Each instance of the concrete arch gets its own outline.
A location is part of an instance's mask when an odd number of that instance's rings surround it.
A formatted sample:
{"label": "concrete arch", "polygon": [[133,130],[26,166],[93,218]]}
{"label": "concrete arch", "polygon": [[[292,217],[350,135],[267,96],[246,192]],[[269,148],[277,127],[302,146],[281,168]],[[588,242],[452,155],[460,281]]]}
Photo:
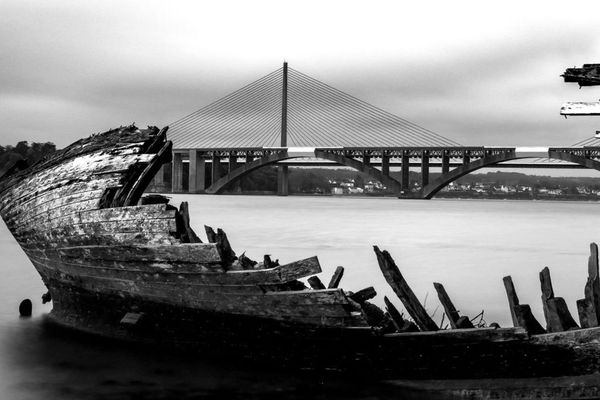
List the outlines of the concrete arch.
{"label": "concrete arch", "polygon": [[316,149],[315,152],[315,157],[335,162],[338,164],[346,166],[364,173],[376,179],[388,188],[390,188],[395,193],[399,193],[401,189],[401,183],[390,176],[385,174],[380,170],[372,166],[352,158],[323,150]]}
{"label": "concrete arch", "polygon": [[290,156],[287,151],[275,153],[262,157],[249,163],[244,164],[230,172],[211,184],[205,191],[205,193],[212,194],[217,194],[222,192],[227,185],[249,173],[255,170],[271,164],[274,164],[281,161],[293,158],[297,158],[297,156]]}
{"label": "concrete arch", "polygon": [[[212,194],[217,194],[222,192],[227,185],[253,171],[268,165],[274,164],[278,162],[290,159],[306,157],[307,155],[290,154],[286,151],[272,154],[242,165],[222,177],[210,185],[205,191],[205,193]],[[314,155],[315,157],[335,162],[338,164],[346,166],[365,173],[370,176],[376,179],[389,188],[395,193],[399,192],[401,188],[401,183],[392,178],[373,166],[367,165],[360,161],[324,150],[314,149]]]}
{"label": "concrete arch", "polygon": [[[463,176],[481,168],[507,161],[526,158],[531,158],[531,156],[523,156],[513,153],[508,153],[500,155],[492,156],[482,158],[456,168],[442,175],[423,188],[419,196],[424,199],[430,199],[440,190],[450,183]],[[567,151],[554,150],[550,149],[546,157],[553,159],[557,159],[570,162],[600,171],[600,162],[573,154]]]}

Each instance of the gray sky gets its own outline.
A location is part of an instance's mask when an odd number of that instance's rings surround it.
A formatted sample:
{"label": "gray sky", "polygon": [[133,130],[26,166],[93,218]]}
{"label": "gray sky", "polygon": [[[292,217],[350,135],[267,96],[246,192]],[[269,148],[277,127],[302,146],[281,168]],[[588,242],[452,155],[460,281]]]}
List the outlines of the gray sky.
{"label": "gray sky", "polygon": [[600,87],[578,89],[577,84],[565,84],[559,76],[565,67],[600,61],[600,2],[582,1],[569,6],[563,1],[510,1],[494,2],[472,1],[231,1],[50,1],[4,0],[0,1],[0,119],[3,129],[0,144],[15,144],[18,140],[53,141],[60,147],[95,132],[130,123],[163,126],[280,67],[284,59],[297,70],[463,144],[480,145],[567,145],[592,136],[600,126],[600,119],[585,117],[563,119],[558,112],[564,101],[591,101],[600,99]]}

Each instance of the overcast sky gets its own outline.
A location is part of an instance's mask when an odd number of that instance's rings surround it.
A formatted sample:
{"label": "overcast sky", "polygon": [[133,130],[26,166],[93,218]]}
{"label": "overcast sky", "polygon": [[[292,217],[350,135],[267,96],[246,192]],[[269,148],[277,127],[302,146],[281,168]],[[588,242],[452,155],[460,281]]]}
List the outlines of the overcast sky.
{"label": "overcast sky", "polygon": [[83,136],[128,123],[163,126],[280,67],[284,59],[293,68],[465,145],[568,145],[592,136],[600,126],[600,118],[586,117],[563,119],[558,112],[564,101],[591,101],[600,99],[600,87],[578,89],[577,84],[565,84],[559,76],[566,67],[600,61],[600,1],[570,3],[554,1],[527,2],[443,1],[210,1],[49,1],[1,0],[0,5],[0,98],[1,144],[15,144],[18,140],[54,141],[60,148]]}

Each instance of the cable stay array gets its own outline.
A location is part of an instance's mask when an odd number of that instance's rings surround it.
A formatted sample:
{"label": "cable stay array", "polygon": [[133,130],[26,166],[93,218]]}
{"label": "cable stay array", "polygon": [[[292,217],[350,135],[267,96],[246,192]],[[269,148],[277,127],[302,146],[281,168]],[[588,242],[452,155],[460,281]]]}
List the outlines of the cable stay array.
{"label": "cable stay array", "polygon": [[[292,147],[438,147],[461,146],[454,141],[370,104],[289,67],[287,77],[287,146]],[[282,67],[271,73],[212,103],[170,124],[169,139],[173,141],[175,149],[195,148],[200,149],[223,148],[276,147],[280,145],[284,75]]]}

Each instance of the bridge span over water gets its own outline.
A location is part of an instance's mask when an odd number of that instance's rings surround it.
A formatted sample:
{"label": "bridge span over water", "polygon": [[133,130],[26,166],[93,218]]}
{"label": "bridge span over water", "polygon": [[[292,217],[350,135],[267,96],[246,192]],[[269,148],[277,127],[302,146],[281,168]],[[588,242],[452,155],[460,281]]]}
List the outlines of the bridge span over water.
{"label": "bridge span over water", "polygon": [[[360,171],[381,182],[391,192],[401,197],[429,199],[451,182],[478,169],[492,166],[516,168],[587,168],[600,170],[600,141],[591,139],[569,147],[509,147],[465,146],[404,119],[389,113],[290,68],[285,63],[282,68],[203,108],[171,124],[167,136],[173,143],[171,170],[171,188],[173,192],[183,192],[184,170],[187,169],[187,191],[194,193],[219,194],[246,175],[260,168],[274,165],[278,167],[278,194],[287,195],[288,167],[301,165],[322,166],[340,165]],[[409,185],[409,170],[419,170],[421,179],[418,190]],[[164,171],[155,177],[155,185],[164,187]],[[391,168],[401,171],[399,179],[390,174]],[[540,162],[541,159],[559,160],[554,163]],[[525,164],[514,160],[535,159]]]}

